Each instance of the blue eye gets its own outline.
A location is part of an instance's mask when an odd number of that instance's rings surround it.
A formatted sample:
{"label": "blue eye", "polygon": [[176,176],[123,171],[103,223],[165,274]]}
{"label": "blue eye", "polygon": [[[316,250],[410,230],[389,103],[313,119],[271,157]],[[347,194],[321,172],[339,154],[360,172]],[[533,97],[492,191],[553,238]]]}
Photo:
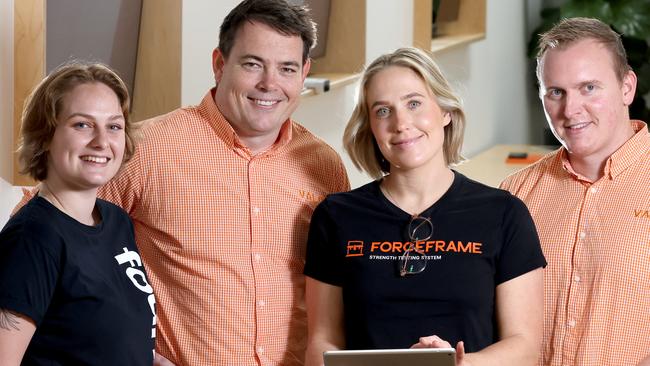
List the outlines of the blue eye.
{"label": "blue eye", "polygon": [[376,110],[375,115],[380,118],[384,118],[388,116],[390,113],[390,112],[389,108],[385,107],[381,107]]}
{"label": "blue eye", "polygon": [[422,103],[419,101],[415,100],[408,102],[408,107],[411,109],[415,109],[421,105]]}
{"label": "blue eye", "polygon": [[81,122],[77,122],[72,125],[76,128],[81,128],[79,129],[88,128],[90,127],[90,124],[87,122],[79,121]]}

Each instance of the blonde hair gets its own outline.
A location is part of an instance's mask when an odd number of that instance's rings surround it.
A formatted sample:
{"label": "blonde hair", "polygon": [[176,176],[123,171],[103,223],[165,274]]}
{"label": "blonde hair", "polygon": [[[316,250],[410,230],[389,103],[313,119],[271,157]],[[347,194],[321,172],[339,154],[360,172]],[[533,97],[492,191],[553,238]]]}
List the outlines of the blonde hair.
{"label": "blonde hair", "polygon": [[543,58],[548,51],[556,48],[561,49],[580,41],[589,39],[594,40],[603,45],[611,53],[615,72],[619,81],[622,81],[627,73],[632,70],[627,60],[627,56],[620,35],[613,30],[608,25],[597,19],[580,17],[563,19],[546,32],[540,35],[538,46],[536,75],[541,85],[542,78],[542,70]]}
{"label": "blonde hair", "polygon": [[104,84],[114,91],[119,101],[125,122],[125,129],[126,145],[123,162],[128,161],[133,155],[135,148],[135,134],[137,129],[135,125],[129,121],[129,114],[130,102],[127,87],[117,74],[107,66],[99,63],[87,63],[80,61],[73,61],[60,66],[43,79],[35,88],[26,100],[22,114],[18,153],[21,174],[26,174],[38,181],[44,181],[47,177],[47,149],[54,135],[57,124],[57,117],[63,107],[63,99],[65,95],[80,84],[99,83]]}
{"label": "blonde hair", "polygon": [[369,117],[366,95],[368,84],[377,73],[390,66],[398,66],[410,69],[420,77],[431,91],[442,111],[450,114],[452,120],[444,129],[443,153],[447,165],[460,163],[464,160],[460,153],[462,146],[465,123],[465,116],[459,96],[454,92],[429,53],[417,48],[409,47],[399,49],[392,53],[383,55],[379,57],[366,67],[363,73],[359,89],[358,100],[346,127],[343,138],[343,144],[352,161],[357,168],[364,171],[374,179],[378,179],[389,173],[390,165],[381,153],[370,128]]}

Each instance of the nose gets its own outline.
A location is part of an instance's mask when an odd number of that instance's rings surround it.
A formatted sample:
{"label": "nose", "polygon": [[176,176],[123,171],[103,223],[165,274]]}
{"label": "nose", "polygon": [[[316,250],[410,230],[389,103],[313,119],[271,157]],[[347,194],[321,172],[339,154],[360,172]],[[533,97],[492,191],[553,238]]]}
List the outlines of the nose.
{"label": "nose", "polygon": [[93,140],[91,142],[92,147],[98,149],[104,149],[108,147],[108,138],[107,134],[108,132],[101,128],[96,128],[94,132]]}
{"label": "nose", "polygon": [[564,116],[569,119],[574,117],[582,111],[582,103],[580,99],[580,96],[570,92],[567,92],[564,99]]}
{"label": "nose", "polygon": [[411,116],[404,109],[400,108],[395,108],[393,115],[393,124],[396,132],[400,132],[408,130],[410,128],[412,121]]}
{"label": "nose", "polygon": [[277,80],[278,76],[275,70],[270,68],[266,68],[261,74],[261,78],[257,86],[261,90],[265,91],[274,90],[277,84]]}

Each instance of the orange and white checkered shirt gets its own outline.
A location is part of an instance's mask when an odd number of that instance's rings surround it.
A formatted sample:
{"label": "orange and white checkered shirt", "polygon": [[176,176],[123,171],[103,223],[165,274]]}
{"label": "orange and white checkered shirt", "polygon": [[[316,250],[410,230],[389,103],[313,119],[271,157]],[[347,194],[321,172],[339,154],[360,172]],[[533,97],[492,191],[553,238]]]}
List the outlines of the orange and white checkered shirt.
{"label": "orange and white checkered shirt", "polygon": [[647,125],[640,121],[632,121],[636,134],[607,160],[603,177],[593,182],[575,173],[566,157],[566,150],[562,148],[548,155],[538,162],[507,178],[501,185],[526,203],[536,224],[548,266],[545,271],[544,337],[540,365],[578,365],[582,366],[635,365],[650,353],[650,138]]}
{"label": "orange and white checkered shirt", "polygon": [[137,242],[157,298],[157,351],[178,365],[303,365],[306,342],[306,322],[303,272],[307,231],[313,209],[329,193],[349,190],[349,184],[344,166],[334,150],[297,123],[289,121],[284,124],[277,141],[269,151],[255,156],[242,144],[213,101],[212,92],[208,92],[199,106],[179,109],[148,123],[134,157],[112,181],[100,190],[100,196],[123,207],[134,221]]}

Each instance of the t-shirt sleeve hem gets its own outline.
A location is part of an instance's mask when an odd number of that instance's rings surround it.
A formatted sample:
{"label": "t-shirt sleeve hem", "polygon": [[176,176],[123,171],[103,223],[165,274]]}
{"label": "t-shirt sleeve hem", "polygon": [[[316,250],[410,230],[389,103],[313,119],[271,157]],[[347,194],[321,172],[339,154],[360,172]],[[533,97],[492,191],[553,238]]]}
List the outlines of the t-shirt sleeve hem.
{"label": "t-shirt sleeve hem", "polygon": [[342,287],[342,284],[337,279],[326,277],[328,276],[319,276],[319,275],[307,270],[305,270],[304,275],[313,279],[333,286]]}
{"label": "t-shirt sleeve hem", "polygon": [[538,268],[544,268],[548,265],[544,257],[540,258],[535,258],[529,261],[525,264],[521,266],[516,270],[506,273],[502,273],[496,280],[496,285],[498,285],[532,271]]}
{"label": "t-shirt sleeve hem", "polygon": [[8,297],[0,298],[0,309],[7,310],[14,313],[18,313],[27,317],[31,319],[37,326],[42,322],[43,316],[36,313],[38,313],[33,307],[21,300]]}

